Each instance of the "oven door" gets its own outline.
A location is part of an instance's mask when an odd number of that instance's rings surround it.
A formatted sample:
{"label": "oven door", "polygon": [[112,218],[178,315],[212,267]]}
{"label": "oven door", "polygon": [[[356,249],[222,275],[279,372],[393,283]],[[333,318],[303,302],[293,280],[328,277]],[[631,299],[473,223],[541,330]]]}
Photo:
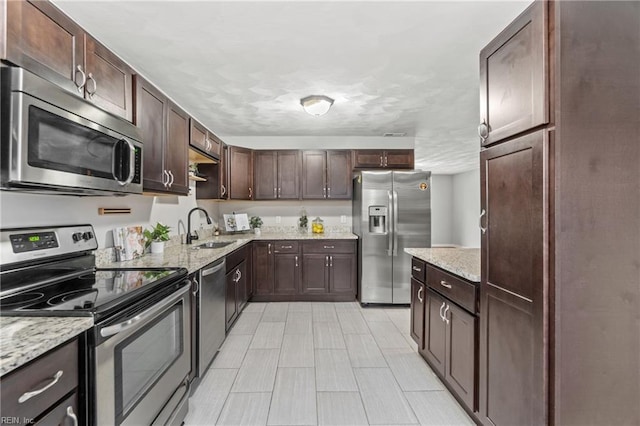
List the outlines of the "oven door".
{"label": "oven door", "polygon": [[185,285],[169,296],[138,313],[134,312],[124,317],[97,327],[97,334],[106,339],[95,346],[95,410],[96,417],[94,425],[126,425],[181,424],[190,391],[188,377],[191,367],[191,343],[190,320],[191,313],[190,286]]}
{"label": "oven door", "polygon": [[[10,189],[35,189],[82,194],[121,193],[142,193],[142,143],[106,126],[113,120],[120,128],[136,127],[111,116],[81,99],[60,90],[53,99],[42,100],[24,92],[14,90],[11,94],[11,113],[9,153],[2,153],[8,157],[3,163],[3,187]],[[100,119],[103,124],[89,120],[86,116]]]}

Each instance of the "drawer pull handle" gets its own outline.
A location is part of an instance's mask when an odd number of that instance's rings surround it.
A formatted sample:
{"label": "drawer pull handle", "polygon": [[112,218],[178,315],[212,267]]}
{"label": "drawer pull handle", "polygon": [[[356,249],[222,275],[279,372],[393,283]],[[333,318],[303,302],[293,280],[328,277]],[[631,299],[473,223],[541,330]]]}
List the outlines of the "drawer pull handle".
{"label": "drawer pull handle", "polygon": [[446,281],[442,280],[440,281],[440,285],[446,288],[451,289],[452,287],[452,285],[448,284]]}
{"label": "drawer pull handle", "polygon": [[36,396],[44,392],[48,389],[55,385],[59,381],[63,374],[63,370],[59,370],[54,376],[52,381],[43,387],[39,389],[32,391],[26,392],[19,397],[18,402],[23,403],[35,396]]}
{"label": "drawer pull handle", "polygon": [[421,272],[421,268],[415,267],[417,266],[412,266],[412,269],[417,272]]}
{"label": "drawer pull handle", "polygon": [[291,245],[285,246],[284,245],[280,247],[283,249],[292,249],[292,246]]}
{"label": "drawer pull handle", "polygon": [[70,406],[68,406],[66,412],[66,416],[70,418],[72,421],[73,426],[78,426],[78,420],[77,415],[73,412],[73,408]]}
{"label": "drawer pull handle", "polygon": [[324,249],[332,249],[336,248],[334,246],[330,246],[324,245],[324,247],[323,245]]}

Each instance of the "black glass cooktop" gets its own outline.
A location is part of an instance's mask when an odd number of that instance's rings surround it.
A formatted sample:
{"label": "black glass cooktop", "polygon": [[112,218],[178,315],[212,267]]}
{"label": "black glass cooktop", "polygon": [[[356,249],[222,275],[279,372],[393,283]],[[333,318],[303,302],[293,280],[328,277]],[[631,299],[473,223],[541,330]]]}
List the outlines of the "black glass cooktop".
{"label": "black glass cooktop", "polygon": [[55,283],[25,290],[0,298],[0,308],[3,313],[18,314],[39,313],[55,315],[94,315],[127,305],[156,292],[160,292],[174,283],[179,282],[188,272],[184,269],[168,268],[164,269],[107,269],[91,270],[84,274]]}

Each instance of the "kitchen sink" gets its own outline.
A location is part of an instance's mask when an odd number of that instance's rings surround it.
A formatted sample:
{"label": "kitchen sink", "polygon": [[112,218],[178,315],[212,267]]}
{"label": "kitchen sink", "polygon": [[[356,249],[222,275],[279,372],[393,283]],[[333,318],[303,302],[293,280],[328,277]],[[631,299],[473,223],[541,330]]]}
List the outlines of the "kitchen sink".
{"label": "kitchen sink", "polygon": [[228,241],[220,241],[218,242],[209,242],[201,244],[195,247],[195,248],[199,249],[202,248],[213,249],[222,248],[227,246],[233,243],[234,242]]}

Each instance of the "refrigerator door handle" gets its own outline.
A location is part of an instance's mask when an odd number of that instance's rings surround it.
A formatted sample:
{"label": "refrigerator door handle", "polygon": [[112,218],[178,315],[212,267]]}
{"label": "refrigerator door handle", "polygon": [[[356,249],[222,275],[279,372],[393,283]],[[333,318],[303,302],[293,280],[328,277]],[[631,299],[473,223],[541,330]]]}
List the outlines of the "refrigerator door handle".
{"label": "refrigerator door handle", "polygon": [[388,256],[393,256],[393,237],[395,234],[395,230],[393,220],[393,210],[394,202],[393,195],[391,191],[387,191],[388,193],[388,213],[389,217],[388,226],[388,230],[387,234],[388,238]]}
{"label": "refrigerator door handle", "polygon": [[398,244],[398,194],[394,189],[393,194],[393,250],[393,256],[397,256]]}

